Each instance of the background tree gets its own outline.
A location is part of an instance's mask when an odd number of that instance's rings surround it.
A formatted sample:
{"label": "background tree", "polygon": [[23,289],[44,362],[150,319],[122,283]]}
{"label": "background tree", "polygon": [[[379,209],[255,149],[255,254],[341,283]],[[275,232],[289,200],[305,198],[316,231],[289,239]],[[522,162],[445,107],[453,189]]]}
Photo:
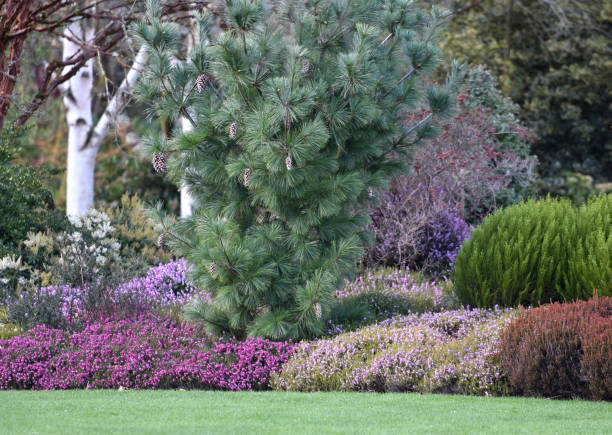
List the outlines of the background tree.
{"label": "background tree", "polygon": [[521,117],[537,135],[533,148],[540,161],[540,172],[545,182],[543,190],[563,194],[569,191],[564,186],[563,176],[568,170],[592,176],[596,184],[609,182],[612,165],[611,104],[612,90],[609,78],[612,74],[612,2],[608,0],[579,1],[573,0],[485,0],[478,2],[455,2],[454,8],[463,12],[455,15],[442,40],[445,52],[459,59],[468,59],[472,62],[485,64],[499,80],[505,95],[510,97],[521,106]]}
{"label": "background tree", "polygon": [[[13,117],[18,125],[24,124],[47,99],[59,91],[63,94],[66,111],[68,145],[67,150],[66,205],[67,213],[82,215],[92,206],[94,194],[94,171],[98,150],[105,138],[110,126],[124,108],[129,96],[129,90],[145,60],[145,50],[135,53],[126,42],[125,32],[130,22],[141,17],[143,9],[142,2],[114,0],[66,2],[33,0],[28,2],[3,4],[0,32],[0,66],[6,64],[0,85],[2,100],[0,107],[0,124],[8,114],[9,107],[16,102]],[[51,50],[46,53],[49,57],[43,67],[30,72],[36,73],[35,87],[18,97],[12,94],[17,85],[23,59],[22,53],[27,44],[27,38],[41,35],[58,36],[62,42],[61,61],[53,57],[60,55],[59,50]],[[189,10],[207,6],[210,2],[204,1],[185,2],[178,0],[164,4],[165,19],[179,21],[189,19]],[[105,68],[108,58],[122,66],[121,76],[117,79],[108,74]],[[96,99],[93,92],[96,82],[103,84],[100,98]]]}
{"label": "background tree", "polygon": [[[456,64],[444,86],[429,85],[423,79],[439,64],[439,50],[435,47],[436,35],[448,14],[434,7],[429,13],[415,8],[411,1],[357,1],[341,3],[331,1],[281,2],[276,10],[266,10],[260,1],[227,1],[225,34],[216,37],[209,32],[210,15],[199,18],[199,41],[184,62],[172,63],[173,57],[181,59],[179,33],[174,25],[161,22],[158,14],[138,26],[138,33],[150,51],[151,67],[142,77],[138,92],[141,99],[152,102],[151,113],[161,117],[186,117],[194,129],[169,140],[150,139],[156,168],[167,173],[178,184],[188,186],[198,205],[191,218],[183,219],[171,232],[170,242],[176,253],[195,265],[193,279],[215,296],[212,304],[192,304],[189,314],[202,320],[215,332],[282,338],[310,336],[322,332],[337,288],[352,271],[369,236],[363,230],[368,221],[366,202],[371,201],[372,189],[384,185],[389,176],[402,167],[413,145],[433,133],[432,119],[448,115],[459,68]],[[408,127],[401,121],[407,111],[424,109],[423,118]]]}

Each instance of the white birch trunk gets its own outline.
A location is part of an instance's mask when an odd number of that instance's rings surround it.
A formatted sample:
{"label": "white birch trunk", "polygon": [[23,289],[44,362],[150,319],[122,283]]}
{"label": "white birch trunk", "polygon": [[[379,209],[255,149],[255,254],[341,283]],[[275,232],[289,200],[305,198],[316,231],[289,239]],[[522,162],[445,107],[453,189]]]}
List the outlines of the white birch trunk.
{"label": "white birch trunk", "polygon": [[[93,86],[93,59],[88,62],[68,83],[64,100],[67,111],[67,120],[69,128],[68,147],[67,180],[67,215],[81,215],[86,214],[93,204],[94,196],[94,183],[95,163],[99,147],[106,136],[112,121],[124,108],[129,91],[136,81],[147,58],[147,51],[143,46],[139,51],[132,66],[107,106],[96,126],[92,129],[91,91]],[[85,41],[91,40],[94,31],[90,29],[84,32],[78,24],[73,24],[66,29],[66,34],[74,39]],[[79,45],[64,37],[64,60],[77,54],[80,49]]]}
{"label": "white birch trunk", "polygon": [[[94,181],[94,169],[97,152],[97,148],[85,148],[84,146],[92,126],[92,114],[91,93],[93,85],[93,59],[90,59],[67,83],[65,90],[64,102],[66,109],[66,118],[68,126],[68,146],[66,192],[67,199],[66,210],[67,215],[85,215],[93,203]],[[76,22],[68,26],[64,31],[63,46],[63,59],[67,60],[78,55],[81,48],[77,41],[85,44],[92,39],[94,33],[92,28],[85,27],[83,22]]]}

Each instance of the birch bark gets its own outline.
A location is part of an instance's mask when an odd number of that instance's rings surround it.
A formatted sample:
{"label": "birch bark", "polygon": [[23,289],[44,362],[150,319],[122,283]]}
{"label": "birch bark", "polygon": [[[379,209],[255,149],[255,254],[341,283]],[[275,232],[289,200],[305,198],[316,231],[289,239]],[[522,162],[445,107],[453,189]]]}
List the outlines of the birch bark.
{"label": "birch bark", "polygon": [[[142,67],[147,59],[147,50],[143,47],[139,51],[131,67],[94,128],[92,122],[92,112],[91,93],[93,85],[93,58],[68,82],[64,100],[69,131],[66,194],[67,200],[66,209],[67,215],[83,215],[92,207],[94,199],[94,189],[95,163],[99,148],[107,134],[115,117],[123,111],[131,88],[139,76]],[[64,41],[64,60],[77,54],[93,36],[93,30],[89,29],[83,30],[77,24],[73,24],[66,29]],[[77,44],[74,40],[80,41],[81,45]]]}
{"label": "birch bark", "polygon": [[[64,104],[66,108],[66,118],[68,126],[68,147],[66,189],[66,215],[82,215],[86,213],[93,203],[94,181],[94,172],[97,148],[85,147],[89,135],[92,128],[92,112],[91,93],[93,86],[93,59],[90,59],[66,84],[64,91]],[[93,29],[86,26],[82,20],[71,24],[65,28],[63,42],[63,61],[78,55],[79,51],[85,48],[94,35]]]}

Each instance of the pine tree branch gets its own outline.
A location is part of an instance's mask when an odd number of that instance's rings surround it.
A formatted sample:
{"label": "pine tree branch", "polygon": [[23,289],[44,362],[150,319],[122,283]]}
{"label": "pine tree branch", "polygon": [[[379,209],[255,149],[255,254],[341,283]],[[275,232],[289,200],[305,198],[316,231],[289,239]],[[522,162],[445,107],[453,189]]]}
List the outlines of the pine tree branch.
{"label": "pine tree branch", "polygon": [[387,96],[398,86],[404,81],[410,77],[419,67],[419,66],[415,67],[412,67],[407,73],[403,75],[399,81],[394,85],[384,94],[379,98],[379,101],[383,99]]}
{"label": "pine tree branch", "polygon": [[406,136],[410,135],[411,133],[417,129],[426,122],[433,116],[433,112],[431,112],[421,120],[414,126],[409,129],[406,133]]}
{"label": "pine tree branch", "polygon": [[225,247],[222,239],[220,235],[217,235],[218,240],[223,252],[225,258],[229,268],[235,275],[239,276],[239,275],[233,264],[229,258]]}

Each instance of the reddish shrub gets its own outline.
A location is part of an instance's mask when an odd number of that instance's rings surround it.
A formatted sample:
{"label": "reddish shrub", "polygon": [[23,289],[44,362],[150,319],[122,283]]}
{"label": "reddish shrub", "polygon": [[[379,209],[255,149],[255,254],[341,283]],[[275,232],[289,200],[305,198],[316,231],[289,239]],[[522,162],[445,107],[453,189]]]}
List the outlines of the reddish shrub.
{"label": "reddish shrub", "polygon": [[[443,261],[434,260],[433,269],[451,268],[455,253],[454,248],[447,249],[446,235],[432,233],[430,227],[452,215],[470,224],[478,223],[487,215],[499,207],[513,204],[524,198],[528,187],[535,179],[535,158],[526,155],[528,133],[516,119],[509,114],[511,121],[502,123],[496,114],[488,108],[477,105],[467,91],[459,95],[458,115],[439,126],[443,133],[413,150],[412,156],[413,160],[411,172],[392,179],[389,189],[378,192],[379,204],[370,211],[371,223],[367,228],[375,237],[375,244],[366,250],[364,262],[369,265],[404,266],[431,269],[432,264],[427,264],[437,256],[422,246],[443,245]],[[461,244],[464,238],[462,225],[453,225],[452,238]],[[420,112],[409,117],[408,124],[412,125],[420,121],[428,113]],[[423,257],[429,261],[423,265]]]}
{"label": "reddish shrub", "polygon": [[579,397],[600,400],[612,400],[612,297],[596,298],[590,300],[564,304],[556,303],[533,309],[522,310],[502,335],[499,356],[512,394],[558,398],[568,398]]}

